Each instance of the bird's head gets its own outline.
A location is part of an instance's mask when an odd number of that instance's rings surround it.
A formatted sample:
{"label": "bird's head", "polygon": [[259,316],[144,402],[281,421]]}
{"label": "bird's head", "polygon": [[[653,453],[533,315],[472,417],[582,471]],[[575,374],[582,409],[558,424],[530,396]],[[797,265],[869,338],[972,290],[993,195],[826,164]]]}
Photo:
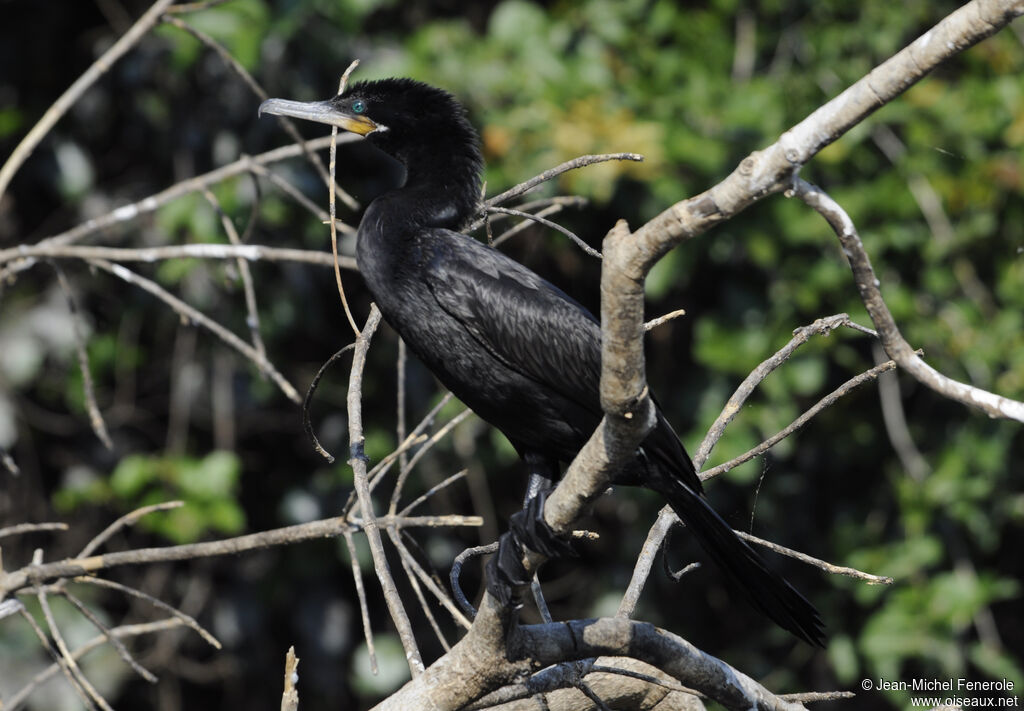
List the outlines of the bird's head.
{"label": "bird's head", "polygon": [[404,77],[354,83],[342,93],[328,100],[315,102],[300,102],[281,99],[269,99],[261,104],[258,112],[309,120],[333,126],[362,136],[413,170],[419,162],[436,164],[439,169],[446,169],[450,158],[470,165],[477,174],[482,166],[477,132],[467,120],[464,109],[447,91]]}

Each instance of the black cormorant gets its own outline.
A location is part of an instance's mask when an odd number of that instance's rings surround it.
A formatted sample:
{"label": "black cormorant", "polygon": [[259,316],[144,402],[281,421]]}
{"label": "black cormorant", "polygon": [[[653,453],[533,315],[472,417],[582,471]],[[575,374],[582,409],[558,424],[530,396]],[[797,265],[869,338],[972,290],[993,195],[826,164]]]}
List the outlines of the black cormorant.
{"label": "black cormorant", "polygon": [[[482,158],[477,134],[453,96],[442,90],[407,78],[354,83],[344,93],[322,102],[300,102],[272,99],[261,104],[260,112],[312,120],[357,133],[406,166],[405,185],[377,197],[366,210],[357,232],[357,259],[360,272],[387,322],[398,332],[410,348],[453,394],[507,437],[530,470],[531,484],[558,479],[561,463],[571,461],[599,424],[600,326],[592,314],[558,288],[504,254],[460,232],[480,208]],[[643,485],[662,495],[713,559],[732,577],[756,608],[801,639],[820,645],[824,635],[815,607],[761,560],[706,503],[693,463],[660,409],[655,427],[638,450],[633,464],[616,482]]]}

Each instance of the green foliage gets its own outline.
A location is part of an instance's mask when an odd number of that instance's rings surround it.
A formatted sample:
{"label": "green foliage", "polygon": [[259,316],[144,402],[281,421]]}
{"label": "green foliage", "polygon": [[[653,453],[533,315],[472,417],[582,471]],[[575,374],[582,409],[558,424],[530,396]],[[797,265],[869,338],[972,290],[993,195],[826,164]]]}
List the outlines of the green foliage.
{"label": "green foliage", "polygon": [[111,504],[126,512],[139,507],[172,500],[183,500],[183,507],[144,516],[138,525],[175,543],[195,542],[208,533],[237,534],[245,528],[245,515],[238,503],[237,495],[241,466],[238,456],[230,452],[214,451],[202,458],[182,456],[129,455],[123,458],[108,479],[93,477],[67,484],[54,494],[54,504],[59,510],[69,511],[83,504]]}

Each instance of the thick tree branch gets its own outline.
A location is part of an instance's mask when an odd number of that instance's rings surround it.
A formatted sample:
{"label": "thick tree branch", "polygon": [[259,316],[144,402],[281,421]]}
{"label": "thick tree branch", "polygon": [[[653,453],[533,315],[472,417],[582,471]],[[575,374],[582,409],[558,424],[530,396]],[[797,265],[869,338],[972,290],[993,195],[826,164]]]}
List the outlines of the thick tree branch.
{"label": "thick tree branch", "polygon": [[519,627],[511,644],[510,656],[528,655],[539,667],[567,660],[604,656],[619,656],[641,660],[670,675],[685,686],[701,693],[723,705],[726,709],[746,709],[792,711],[803,707],[798,704],[787,702],[772,694],[752,679],[712,656],[703,652],[676,635],[646,623],[617,618],[606,618]]}

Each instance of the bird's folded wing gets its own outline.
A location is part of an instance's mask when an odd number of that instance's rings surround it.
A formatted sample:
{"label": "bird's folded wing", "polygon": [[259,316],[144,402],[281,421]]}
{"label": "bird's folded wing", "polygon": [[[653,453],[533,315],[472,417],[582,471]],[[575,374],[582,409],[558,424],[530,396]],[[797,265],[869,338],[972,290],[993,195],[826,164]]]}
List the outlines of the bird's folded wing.
{"label": "bird's folded wing", "polygon": [[600,416],[599,392],[600,364],[600,327],[592,314],[565,293],[509,257],[466,236],[442,230],[434,230],[436,239],[430,250],[432,266],[426,270],[428,285],[439,306],[459,322],[495,358],[507,367],[544,385]]}

